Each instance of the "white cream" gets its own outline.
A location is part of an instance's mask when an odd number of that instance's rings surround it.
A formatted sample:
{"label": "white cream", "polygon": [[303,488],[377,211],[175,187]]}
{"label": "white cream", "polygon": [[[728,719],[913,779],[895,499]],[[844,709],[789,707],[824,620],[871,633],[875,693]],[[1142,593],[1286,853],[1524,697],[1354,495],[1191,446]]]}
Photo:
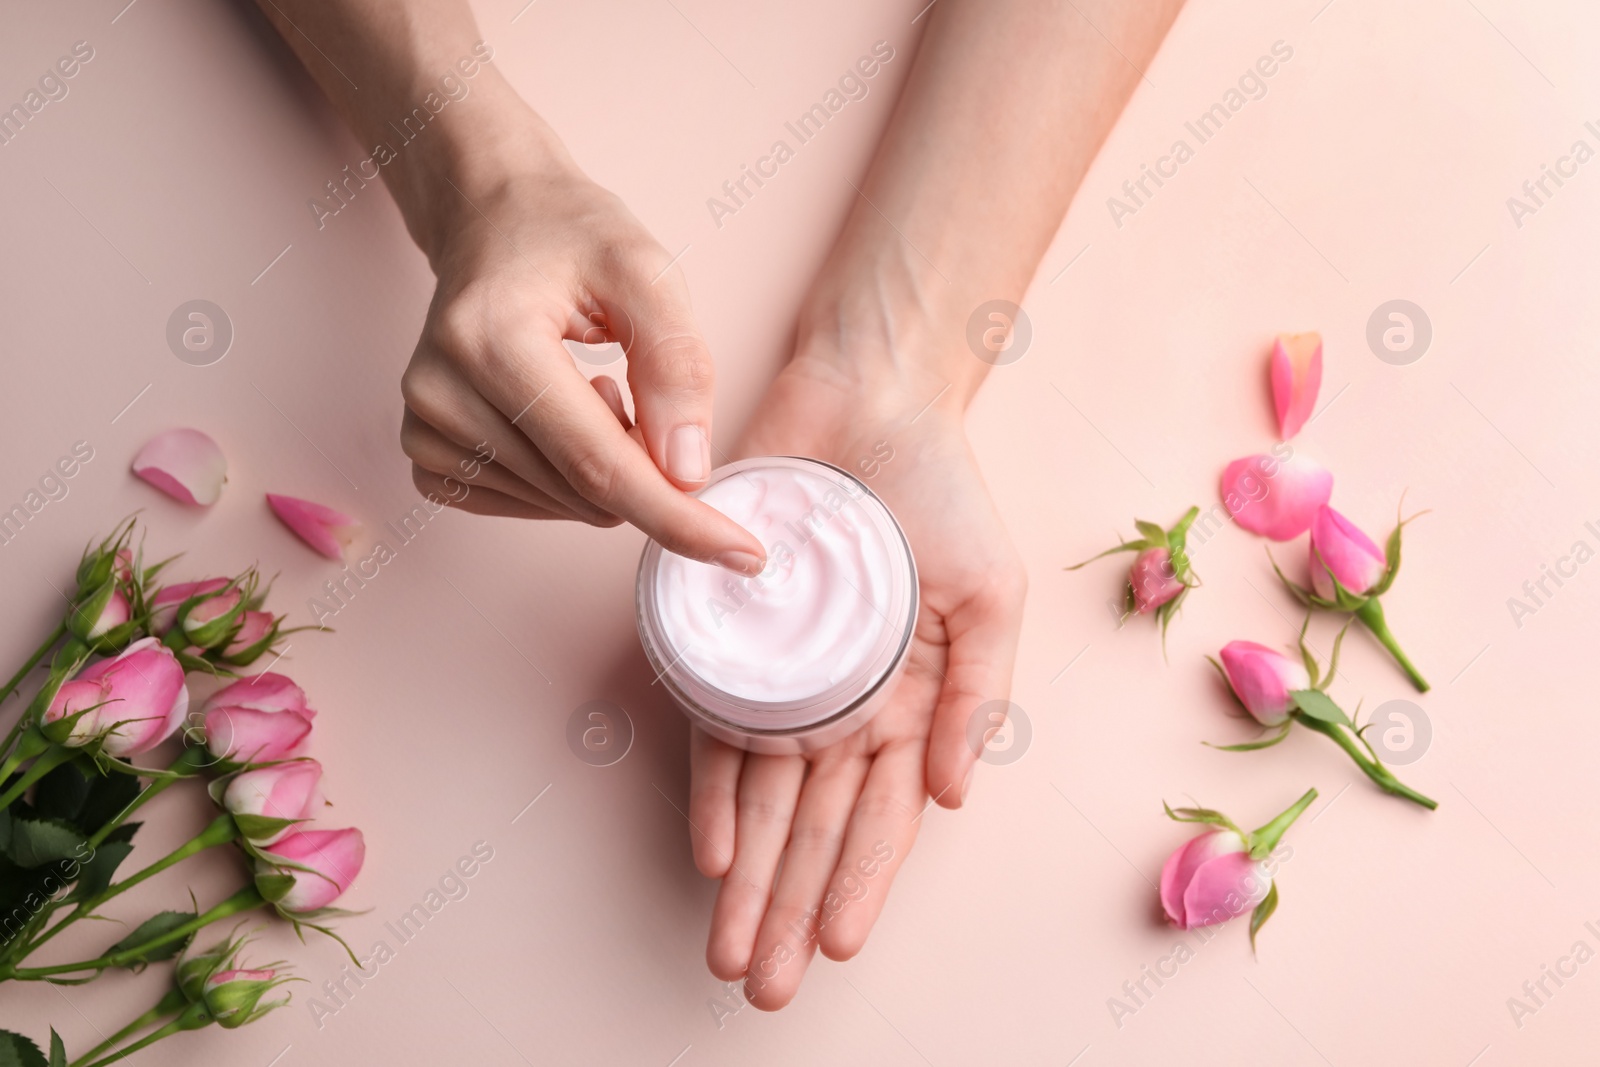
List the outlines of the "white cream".
{"label": "white cream", "polygon": [[892,578],[909,560],[902,543],[886,542],[884,526],[867,509],[883,507],[855,481],[824,466],[808,468],[779,466],[744,469],[708,486],[699,497],[753,533],[765,546],[769,562],[760,577],[744,578],[717,567],[663,552],[655,576],[654,590],[666,655],[675,655],[701,682],[741,702],[762,705],[818,701],[860,677],[880,657],[890,620]]}

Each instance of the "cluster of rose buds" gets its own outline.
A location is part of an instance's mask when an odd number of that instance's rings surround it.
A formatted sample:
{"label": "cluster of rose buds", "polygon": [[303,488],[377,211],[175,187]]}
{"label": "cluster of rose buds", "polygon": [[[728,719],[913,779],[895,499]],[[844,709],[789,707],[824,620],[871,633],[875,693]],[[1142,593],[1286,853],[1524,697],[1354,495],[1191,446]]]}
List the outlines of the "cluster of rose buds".
{"label": "cluster of rose buds", "polygon": [[[49,671],[0,747],[0,859],[41,890],[24,924],[0,942],[0,980],[84,983],[111,968],[140,967],[178,955],[171,989],[151,1010],[73,1062],[101,1067],[174,1033],[215,1024],[228,1030],[252,1022],[288,1001],[283,963],[250,966],[241,959],[245,941],[233,936],[201,952],[191,942],[204,926],[260,907],[338,939],[326,922],[346,913],[335,906],[362,869],[366,849],[359,829],[320,827],[322,766],[305,755],[316,714],[300,685],[273,670],[238,678],[232,673],[272,652],[274,667],[282,654],[283,620],[269,611],[254,568],[236,577],[158,584],[168,563],[145,566],[131,520],[83,554],[68,614],[0,693],[3,701],[42,663]],[[239,891],[204,911],[160,912],[94,959],[31,966],[33,953],[79,919],[100,918],[99,909],[127,889],[201,851],[228,843],[241,850],[250,869]],[[171,785],[200,777],[221,812],[198,836],[119,882],[116,869],[132,850],[132,813]],[[182,441],[147,456],[139,474],[163,488],[183,487],[197,504],[216,499],[200,478],[211,469],[220,481],[223,464],[162,475]],[[20,1035],[0,1030],[0,1063],[46,1063],[36,1044]],[[180,754],[165,767],[135,764],[171,741]],[[219,676],[225,682],[192,707],[191,685],[213,686]],[[66,1063],[60,1039],[52,1030],[52,1063]],[[47,846],[51,856],[89,856],[89,860],[40,860]]]}
{"label": "cluster of rose buds", "polygon": [[[1334,475],[1288,443],[1312,418],[1322,376],[1323,352],[1320,334],[1279,335],[1269,359],[1270,384],[1281,441],[1269,452],[1238,459],[1225,466],[1220,485],[1221,504],[1242,529],[1281,543],[1308,533],[1309,581],[1295,584],[1271,561],[1277,576],[1307,609],[1327,610],[1354,616],[1386,647],[1420,692],[1429,687],[1390,632],[1380,599],[1394,582],[1400,566],[1402,518],[1382,548],[1330,505]],[[1331,739],[1383,790],[1433,810],[1435,801],[1401,783],[1377,755],[1354,720],[1325,691],[1335,675],[1345,629],[1338,633],[1326,673],[1309,650],[1302,626],[1299,660],[1255,642],[1233,640],[1213,663],[1242,707],[1265,729],[1258,740],[1216,747],[1231,751],[1256,751],[1282,742],[1296,722]],[[1184,929],[1221,922],[1253,909],[1250,942],[1277,905],[1274,851],[1283,832],[1316,797],[1314,789],[1271,823],[1248,835],[1218,812],[1199,808],[1167,809],[1172,818],[1208,824],[1211,828],[1174,852],[1163,870],[1160,893],[1168,919]],[[1139,539],[1125,541],[1067,570],[1119,552],[1136,553],[1126,581],[1123,616],[1155,614],[1165,643],[1168,623],[1191,589],[1200,585],[1191,560],[1188,534],[1200,511],[1191,507],[1171,529],[1138,520]]]}

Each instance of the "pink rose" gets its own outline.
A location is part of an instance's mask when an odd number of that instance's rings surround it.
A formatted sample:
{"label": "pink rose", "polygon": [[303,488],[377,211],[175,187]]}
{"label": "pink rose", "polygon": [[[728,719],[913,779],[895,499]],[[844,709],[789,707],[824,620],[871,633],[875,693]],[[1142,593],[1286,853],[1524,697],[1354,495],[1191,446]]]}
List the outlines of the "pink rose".
{"label": "pink rose", "polygon": [[266,994],[289,980],[272,969],[234,969],[214,973],[203,982],[201,997],[212,1019],[224,1028],[232,1029],[256,1020],[269,1011],[287,1004],[290,998],[287,994],[274,1000],[262,1001]]}
{"label": "pink rose", "polygon": [[1133,593],[1136,609],[1139,614],[1147,614],[1173,599],[1185,590],[1186,585],[1177,577],[1169,549],[1162,547],[1147,548],[1136,557],[1130,569],[1129,580]]}
{"label": "pink rose", "polygon": [[1311,689],[1312,682],[1304,664],[1282,653],[1254,642],[1232,641],[1220,651],[1222,670],[1234,694],[1252,717],[1265,726],[1281,725],[1297,705],[1290,692]]}
{"label": "pink rose", "polygon": [[1272,877],[1265,863],[1251,858],[1246,843],[1239,833],[1225,829],[1211,829],[1192,839],[1171,854],[1164,864],[1160,881],[1160,895],[1163,908],[1171,922],[1185,930],[1226,921],[1253,908],[1266,898],[1272,886]]}
{"label": "pink rose", "polygon": [[263,853],[256,866],[258,883],[263,876],[282,875],[293,879],[293,885],[274,902],[280,910],[291,915],[309,913],[328,906],[348,889],[360,872],[364,859],[364,838],[358,829],[335,830],[298,830],[290,833]]}
{"label": "pink rose", "polygon": [[106,753],[117,758],[149,751],[172,734],[182,722],[188,710],[188,694],[183,670],[172,652],[153,638],[143,638],[114,657],[99,660],[62,685],[45,711],[44,722],[49,724],[86,711],[73,724],[64,745],[80,746],[101,738]]}
{"label": "pink rose", "polygon": [[1384,551],[1362,531],[1334,509],[1325,505],[1316,512],[1310,531],[1310,570],[1312,586],[1317,595],[1326,600],[1335,600],[1336,593],[1330,574],[1348,591],[1357,595],[1365,594],[1379,582],[1387,571],[1388,563]]}
{"label": "pink rose", "polygon": [[[270,820],[302,820],[310,818],[317,804],[322,768],[316,760],[301,759],[245,771],[229,780],[222,797],[222,807],[235,816],[259,817]],[[263,833],[246,833],[258,845],[270,844],[290,831],[290,827],[275,828],[269,823]]]}
{"label": "pink rose", "polygon": [[214,694],[201,706],[207,747],[214,757],[240,763],[265,763],[289,759],[301,754],[311,729],[315,711],[307,706],[304,692],[287,677],[272,672],[238,680]]}
{"label": "pink rose", "polygon": [[164,635],[173,625],[180,607],[186,600],[215,593],[227,588],[231,580],[227,578],[214,578],[205,580],[169,585],[158,590],[150,601],[151,613],[150,629],[153,634]]}

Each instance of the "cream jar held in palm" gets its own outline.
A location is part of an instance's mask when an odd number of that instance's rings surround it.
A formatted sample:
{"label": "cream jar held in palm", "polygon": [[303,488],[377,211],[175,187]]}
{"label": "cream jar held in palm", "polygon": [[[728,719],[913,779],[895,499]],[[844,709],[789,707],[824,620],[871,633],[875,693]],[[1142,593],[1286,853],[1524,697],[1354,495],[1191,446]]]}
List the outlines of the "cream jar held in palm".
{"label": "cream jar held in palm", "polygon": [[693,722],[713,736],[744,749],[769,755],[819,750],[862,727],[882,708],[910,651],[919,598],[915,563],[906,537],[885,504],[859,480],[833,465],[798,457],[765,457],[739,461],[717,469],[697,497],[739,523],[763,542],[769,561],[760,576],[745,577],[665,551],[652,540],[643,551],[636,587],[638,629],[644,649],[659,680]]}

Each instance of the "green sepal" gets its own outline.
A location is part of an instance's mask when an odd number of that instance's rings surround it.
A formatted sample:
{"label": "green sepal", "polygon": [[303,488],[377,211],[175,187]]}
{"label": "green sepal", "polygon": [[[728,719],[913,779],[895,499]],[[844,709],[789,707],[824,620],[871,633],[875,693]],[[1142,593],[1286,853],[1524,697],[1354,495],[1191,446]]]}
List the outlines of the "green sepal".
{"label": "green sepal", "polygon": [[1123,541],[1116,546],[1099,553],[1077,564],[1066,567],[1063,570],[1072,571],[1080,569],[1093,562],[1114,554],[1131,551],[1142,551],[1152,546],[1143,540]]}
{"label": "green sepal", "polygon": [[1277,886],[1274,880],[1267,895],[1256,907],[1252,913],[1249,930],[1252,952],[1256,953],[1256,938],[1259,931],[1276,910],[1279,899]]}
{"label": "green sepal", "polygon": [[1398,574],[1401,561],[1402,530],[1405,525],[1429,512],[1423,511],[1406,518],[1400,518],[1397,513],[1397,524],[1388,537],[1385,548],[1386,564],[1385,574],[1369,593],[1374,596],[1381,595],[1389,589]]}
{"label": "green sepal", "polygon": [[1142,535],[1148,547],[1169,547],[1167,532],[1159,525],[1145,521],[1135,519],[1135,526]]}
{"label": "green sepal", "polygon": [[285,898],[295,885],[296,880],[294,876],[282,874],[258,873],[255,877],[255,884],[262,897],[269,903],[275,904]]}
{"label": "green sepal", "polygon": [[1293,724],[1293,719],[1286,719],[1277,729],[1275,734],[1258,739],[1254,741],[1230,745],[1215,745],[1209,742],[1201,742],[1209,747],[1222,751],[1238,752],[1259,750],[1279,744],[1288,736]]}
{"label": "green sepal", "polygon": [[243,838],[254,840],[260,840],[273,837],[292,827],[310,820],[273,817],[245,813],[232,816]]}
{"label": "green sepal", "polygon": [[1353,725],[1346,714],[1322,691],[1314,689],[1292,690],[1290,694],[1300,712],[1310,717],[1329,723],[1344,725]]}
{"label": "green sepal", "polygon": [[63,1041],[53,1026],[50,1031],[50,1040],[49,1067],[68,1067],[68,1062]]}
{"label": "green sepal", "polygon": [[1225,828],[1244,836],[1244,832],[1224,814],[1216,810],[1196,807],[1184,807],[1173,809],[1163,801],[1163,807],[1168,817],[1176,821],[1208,824]]}
{"label": "green sepal", "polygon": [[1274,850],[1286,831],[1318,797],[1318,792],[1314,787],[1307,790],[1295,803],[1268,822],[1245,836],[1250,857],[1256,860],[1263,860]]}

